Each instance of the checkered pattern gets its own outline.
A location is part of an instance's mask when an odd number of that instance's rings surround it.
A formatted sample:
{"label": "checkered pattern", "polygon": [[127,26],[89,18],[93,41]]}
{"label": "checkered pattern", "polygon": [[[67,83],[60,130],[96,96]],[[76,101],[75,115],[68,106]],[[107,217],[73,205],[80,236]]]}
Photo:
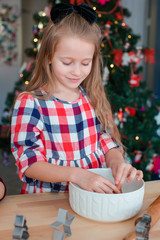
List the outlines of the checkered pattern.
{"label": "checkered pattern", "polygon": [[18,172],[20,179],[25,182],[22,189],[22,193],[49,192],[67,191],[67,183],[47,183],[26,177],[24,173],[29,166],[35,162],[40,161],[48,162],[56,165],[80,167],[85,169],[105,167],[105,154],[108,150],[117,146],[112,140],[110,136],[106,134],[100,134],[100,124],[96,116],[93,108],[89,102],[83,89],[81,89],[80,99],[71,103],[53,97],[47,100],[40,100],[26,93],[25,93],[18,98],[15,105],[12,116],[11,133],[11,149],[16,160],[16,164],[18,168]]}

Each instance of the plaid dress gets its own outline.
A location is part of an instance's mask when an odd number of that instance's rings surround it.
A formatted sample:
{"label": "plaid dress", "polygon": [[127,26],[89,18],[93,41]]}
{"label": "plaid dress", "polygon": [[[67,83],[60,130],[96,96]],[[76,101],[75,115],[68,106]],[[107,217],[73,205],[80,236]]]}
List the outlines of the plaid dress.
{"label": "plaid dress", "polygon": [[[27,168],[32,164],[38,161],[44,161],[56,165],[78,167],[85,169],[106,167],[105,158],[105,154],[108,150],[117,146],[108,134],[100,134],[100,124],[96,116],[93,108],[87,98],[84,90],[80,88],[81,93],[79,99],[73,102],[68,102],[52,97],[46,100],[41,100],[27,93],[21,94],[16,101],[12,114],[11,133],[11,150],[15,158],[19,177],[24,182],[21,193],[57,192],[68,190],[68,183],[64,182],[49,183],[26,177],[24,173]],[[45,91],[38,91],[43,95]]]}

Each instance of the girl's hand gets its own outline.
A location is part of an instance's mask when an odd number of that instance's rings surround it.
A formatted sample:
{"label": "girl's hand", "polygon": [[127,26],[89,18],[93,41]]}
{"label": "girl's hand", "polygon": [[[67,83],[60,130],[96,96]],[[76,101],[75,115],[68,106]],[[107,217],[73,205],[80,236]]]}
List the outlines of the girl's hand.
{"label": "girl's hand", "polygon": [[113,193],[113,191],[116,193],[120,193],[119,189],[115,186],[112,182],[105,178],[100,175],[96,174],[85,169],[83,169],[77,168],[76,171],[78,173],[76,173],[72,182],[76,183],[77,185],[85,190],[93,192],[102,193]]}
{"label": "girl's hand", "polygon": [[121,189],[122,185],[124,184],[125,180],[129,183],[130,182],[137,176],[137,178],[136,178],[138,181],[142,179],[143,177],[143,172],[140,170],[138,170],[131,165],[131,164],[123,162],[119,162],[113,161],[111,165],[112,173],[113,176],[115,180],[115,185],[119,188],[117,189]]}

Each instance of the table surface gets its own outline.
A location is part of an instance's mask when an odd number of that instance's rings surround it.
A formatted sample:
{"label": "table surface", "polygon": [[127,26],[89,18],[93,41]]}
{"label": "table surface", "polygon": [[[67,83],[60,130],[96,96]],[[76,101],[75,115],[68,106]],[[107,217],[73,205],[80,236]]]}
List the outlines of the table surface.
{"label": "table surface", "polygon": [[[73,221],[71,225],[72,236],[69,236],[68,239],[73,240],[86,240],[90,239],[97,240],[122,240],[129,232],[133,232],[135,228],[134,222],[137,216],[143,213],[152,202],[159,196],[160,192],[160,181],[151,181],[149,182],[145,182],[145,194],[142,208],[138,215],[132,218],[128,220],[120,222],[112,223],[102,223],[90,220],[80,216],[73,211],[70,206],[69,201],[69,197],[68,193],[44,193],[36,194],[16,195],[6,196],[5,199],[0,202],[0,239],[5,240],[11,240],[14,229],[15,216],[18,214],[20,215],[24,215],[26,218],[28,229],[30,235],[29,240],[52,240],[54,235],[54,229],[49,226],[57,220],[58,211],[60,207],[69,211],[67,213],[75,215],[75,219]],[[160,219],[152,228],[150,231],[150,240],[160,240]]]}

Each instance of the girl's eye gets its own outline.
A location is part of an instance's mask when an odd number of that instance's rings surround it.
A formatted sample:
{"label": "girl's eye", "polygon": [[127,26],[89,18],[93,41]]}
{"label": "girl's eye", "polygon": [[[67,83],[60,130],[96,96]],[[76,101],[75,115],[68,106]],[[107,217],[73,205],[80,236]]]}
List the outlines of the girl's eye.
{"label": "girl's eye", "polygon": [[67,63],[63,62],[64,65],[70,65],[72,63]]}
{"label": "girl's eye", "polygon": [[90,65],[88,64],[90,63],[84,63],[81,65],[86,66]]}

